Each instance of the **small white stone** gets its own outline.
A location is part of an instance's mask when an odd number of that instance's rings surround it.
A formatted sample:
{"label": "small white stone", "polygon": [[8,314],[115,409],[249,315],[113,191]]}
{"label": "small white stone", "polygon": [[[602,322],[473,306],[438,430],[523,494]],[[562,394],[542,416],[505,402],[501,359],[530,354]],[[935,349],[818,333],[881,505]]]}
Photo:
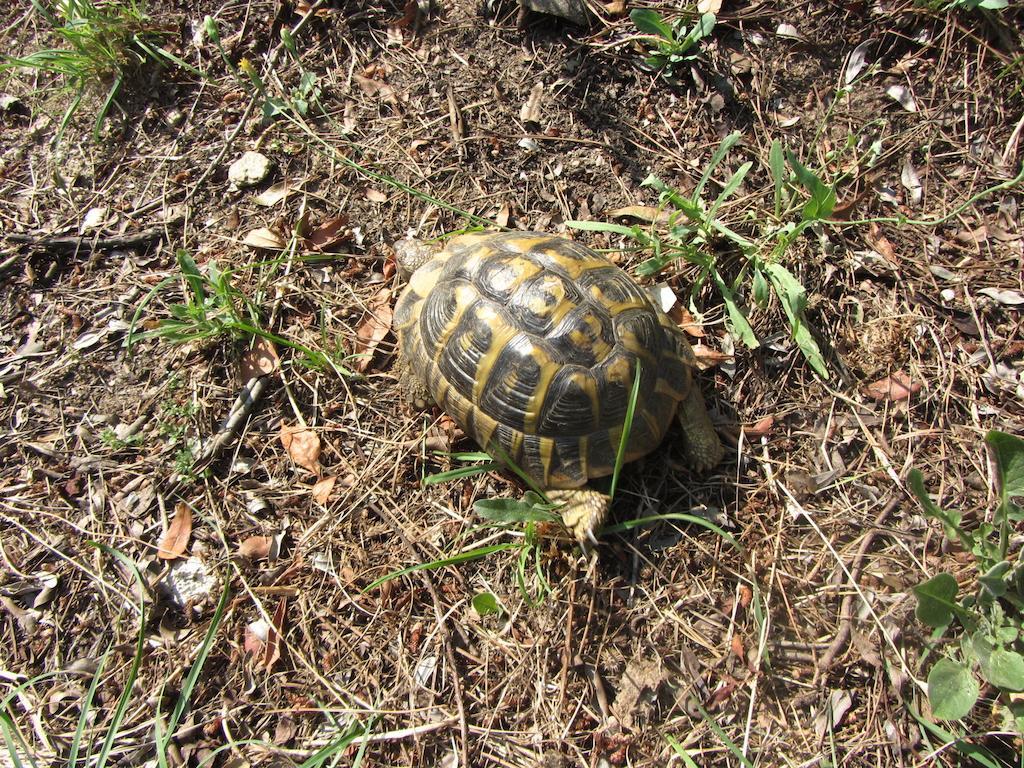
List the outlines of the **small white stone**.
{"label": "small white stone", "polygon": [[235,190],[255,185],[267,178],[272,167],[272,161],[260,152],[247,151],[231,165],[228,171],[228,178],[231,188]]}

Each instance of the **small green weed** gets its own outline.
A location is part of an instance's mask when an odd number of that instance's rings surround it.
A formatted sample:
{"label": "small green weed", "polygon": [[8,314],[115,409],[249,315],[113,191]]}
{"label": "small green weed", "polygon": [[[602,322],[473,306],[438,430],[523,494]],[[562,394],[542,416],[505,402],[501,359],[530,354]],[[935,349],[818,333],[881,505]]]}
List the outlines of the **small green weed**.
{"label": "small green weed", "polygon": [[[665,229],[662,233],[653,222],[650,227],[617,225],[612,223],[571,221],[566,224],[579,229],[603,231],[630,237],[653,253],[636,271],[643,276],[653,276],[679,258],[699,267],[692,289],[695,295],[709,279],[723,299],[733,333],[750,348],[760,345],[738,294],[748,291],[745,281],[750,280],[749,290],[755,303],[766,307],[774,293],[783,307],[795,342],[815,371],[824,378],[828,378],[828,368],[805,318],[807,295],[802,283],[780,262],[787,251],[809,226],[830,216],[836,201],[835,187],[824,183],[776,140],[770,148],[768,170],[773,182],[775,215],[763,221],[761,234],[753,240],[729,227],[719,218],[723,205],[736,191],[754,164],[748,161],[729,177],[712,203],[705,202],[703,195],[711,176],[741,136],[737,131],[723,139],[690,196],[681,194],[652,174],[642,184],[658,191],[659,213],[654,222],[664,219]],[[726,280],[715,244],[724,239],[746,258],[735,280]],[[807,195],[796,191],[801,186]]]}
{"label": "small green weed", "polygon": [[53,73],[65,79],[64,87],[72,93],[72,100],[61,121],[58,131],[58,140],[90,89],[106,89],[94,123],[93,137],[98,140],[101,127],[115,105],[123,88],[147,63],[172,65],[202,76],[199,72],[159,45],[166,32],[154,26],[147,15],[143,4],[134,0],[110,0],[100,3],[89,0],[60,0],[47,4],[40,0],[31,0],[33,8],[45,20],[65,47],[38,50],[22,58],[3,57],[0,70],[24,68]]}
{"label": "small green weed", "polygon": [[[1000,499],[991,521],[968,530],[959,511],[941,509],[926,493],[921,473],[915,469],[908,475],[909,485],[925,513],[941,522],[949,540],[961,543],[974,557],[978,572],[977,583],[958,600],[959,586],[953,575],[942,571],[913,589],[918,602],[916,617],[934,630],[932,640],[936,642],[949,631],[960,635],[957,644],[932,666],[928,676],[928,698],[935,718],[949,720],[965,717],[979,698],[979,676],[1004,694],[1024,692],[1024,562],[1007,560],[1010,535],[1016,525],[1024,521],[1024,512],[1014,499],[1024,496],[1024,439],[992,430],[985,438],[994,458],[999,480]],[[1000,705],[1006,729],[1024,733],[1024,702],[1005,700]]]}
{"label": "small green weed", "polygon": [[103,430],[99,436],[101,442],[112,450],[117,451],[140,445],[143,441],[143,435],[135,434],[130,435],[125,438],[120,438],[114,429],[108,427]]}
{"label": "small green weed", "polygon": [[[157,338],[174,343],[183,343],[218,339],[245,340],[261,337],[281,346],[293,349],[301,353],[305,364],[314,368],[331,368],[344,375],[353,375],[344,365],[333,361],[326,355],[307,346],[260,329],[260,315],[257,305],[233,283],[233,270],[221,270],[216,261],[211,260],[206,266],[205,275],[186,250],[179,250],[176,255],[181,274],[166,278],[154,287],[140,303],[133,316],[126,342],[128,347],[141,340]],[[135,330],[146,307],[169,286],[179,281],[183,283],[183,303],[168,304],[169,317],[158,320],[154,328],[139,332]]]}
{"label": "small green weed", "polygon": [[703,14],[688,30],[684,19],[677,20],[675,24],[669,24],[655,10],[638,8],[630,11],[630,19],[639,30],[647,35],[646,39],[649,44],[648,54],[643,63],[646,68],[672,76],[677,65],[691,61],[698,57],[697,44],[711,33],[715,25],[716,17],[712,14]]}
{"label": "small green weed", "polygon": [[1009,6],[1009,0],[952,0],[947,3],[939,2],[931,5],[940,6],[944,10],[955,10],[974,11],[980,9],[990,11],[1001,11]]}

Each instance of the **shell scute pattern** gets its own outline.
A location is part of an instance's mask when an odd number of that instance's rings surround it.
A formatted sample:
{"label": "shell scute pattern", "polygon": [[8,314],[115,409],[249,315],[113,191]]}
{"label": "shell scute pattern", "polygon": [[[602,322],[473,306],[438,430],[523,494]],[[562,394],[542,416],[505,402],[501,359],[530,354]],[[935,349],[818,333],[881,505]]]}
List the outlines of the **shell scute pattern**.
{"label": "shell scute pattern", "polygon": [[627,274],[587,248],[567,240],[533,233],[472,234],[451,240],[442,256],[416,272],[396,308],[395,321],[405,356],[438,403],[484,447],[501,452],[547,488],[573,488],[612,471],[638,359],[641,363],[640,399],[627,450],[627,461],[653,450],[664,435],[680,400],[691,390],[690,373],[678,334]]}

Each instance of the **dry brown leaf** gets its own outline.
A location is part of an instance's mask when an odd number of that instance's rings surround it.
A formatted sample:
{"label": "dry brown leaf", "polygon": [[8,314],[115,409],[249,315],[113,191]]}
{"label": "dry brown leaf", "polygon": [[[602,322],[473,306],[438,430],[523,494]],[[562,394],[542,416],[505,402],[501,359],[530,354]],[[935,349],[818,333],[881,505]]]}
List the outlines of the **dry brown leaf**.
{"label": "dry brown leaf", "polygon": [[243,244],[250,247],[271,250],[281,250],[286,246],[287,242],[275,231],[267,227],[263,227],[250,231],[243,240]]}
{"label": "dry brown leaf", "polygon": [[337,480],[336,476],[331,475],[321,479],[313,486],[312,495],[315,501],[321,505],[326,505]]}
{"label": "dry brown leaf", "polygon": [[368,186],[364,191],[364,195],[369,202],[379,203],[383,203],[388,200],[388,196],[379,190]]}
{"label": "dry brown leaf", "polygon": [[157,557],[161,559],[170,560],[176,559],[182,556],[186,549],[191,535],[192,525],[192,515],[190,507],[185,502],[179,502],[175,508],[175,515],[161,541],[158,548]]}
{"label": "dry brown leaf", "polygon": [[677,303],[667,312],[668,316],[688,335],[695,338],[702,338],[706,335],[701,325],[695,320],[690,312],[681,304]]}
{"label": "dry brown leaf", "polygon": [[511,208],[508,202],[504,202],[498,211],[495,217],[495,222],[499,227],[503,228],[507,227],[511,213]]}
{"label": "dry brown leaf", "polygon": [[604,5],[604,9],[607,14],[611,16],[618,16],[625,13],[625,0],[613,0]]}
{"label": "dry brown leaf", "polygon": [[402,17],[392,22],[391,26],[402,28],[408,27],[414,23],[417,17],[418,7],[417,0],[407,0],[404,7]]}
{"label": "dry brown leaf", "polygon": [[285,183],[278,183],[273,185],[254,198],[253,202],[258,205],[266,207],[271,207],[282,201],[290,194],[296,190]]}
{"label": "dry brown leaf", "polygon": [[263,337],[257,337],[251,347],[243,355],[240,362],[239,371],[241,381],[246,382],[255,377],[276,373],[280,368],[280,360],[273,342]]}
{"label": "dry brown leaf", "polygon": [[719,351],[700,343],[692,346],[694,354],[698,361],[705,367],[711,367],[732,359],[732,355],[727,354]]}
{"label": "dry brown leaf", "polygon": [[745,661],[746,654],[742,639],[738,633],[732,635],[730,644],[732,654],[737,658],[743,661]]}
{"label": "dry brown leaf", "polygon": [[532,88],[526,102],[522,106],[520,112],[520,118],[523,123],[531,123],[539,125],[541,120],[541,105],[544,93],[544,86],[543,82],[538,82]]}
{"label": "dry brown leaf", "polygon": [[287,600],[283,596],[279,602],[275,611],[272,622],[268,630],[267,639],[264,646],[263,665],[269,672],[281,656],[281,637],[283,632],[286,614]]}
{"label": "dry brown leaf", "polygon": [[377,95],[390,103],[397,106],[397,98],[392,87],[385,82],[361,75],[354,74],[353,78],[357,84],[364,93],[371,96]]}
{"label": "dry brown leaf", "polygon": [[314,431],[300,425],[288,426],[282,423],[280,438],[285,449],[295,464],[306,469],[315,475],[319,475],[319,457],[321,449],[320,439]]}
{"label": "dry brown leaf", "polygon": [[349,220],[347,216],[341,215],[324,220],[304,238],[305,246],[318,251],[322,251],[340,242],[348,240],[352,234],[346,227]]}
{"label": "dry brown leaf", "polygon": [[911,395],[919,391],[922,386],[921,381],[913,381],[904,371],[900,370],[868,385],[865,389],[867,394],[874,399],[896,401],[909,399]]}
{"label": "dry brown leaf", "polygon": [[742,427],[744,435],[748,437],[760,437],[769,434],[774,424],[774,418],[771,414],[764,417],[752,425],[745,425]]}
{"label": "dry brown leaf", "polygon": [[364,372],[370,367],[375,349],[391,329],[393,318],[393,311],[390,304],[391,296],[390,289],[385,288],[378,292],[374,298],[370,301],[366,317],[357,329],[357,336],[356,353],[361,356],[356,359],[354,366],[358,372]]}
{"label": "dry brown leaf", "polygon": [[238,545],[237,552],[241,557],[254,560],[268,558],[274,538],[267,536],[250,536],[244,540]]}
{"label": "dry brown leaf", "polygon": [[876,223],[872,223],[869,228],[869,232],[865,239],[868,245],[892,264],[899,264],[894,247],[891,242],[882,234],[880,229]]}

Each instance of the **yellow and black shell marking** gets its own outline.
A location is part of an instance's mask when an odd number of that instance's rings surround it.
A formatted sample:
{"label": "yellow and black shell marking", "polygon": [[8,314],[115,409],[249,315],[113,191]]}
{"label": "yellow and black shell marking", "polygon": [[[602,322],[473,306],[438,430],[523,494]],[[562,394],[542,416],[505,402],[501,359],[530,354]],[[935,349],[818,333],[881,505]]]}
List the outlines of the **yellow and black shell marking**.
{"label": "yellow and black shell marking", "polygon": [[530,232],[472,233],[452,239],[438,256],[415,272],[396,307],[394,321],[407,367],[425,382],[433,398],[481,445],[498,457],[505,455],[544,488],[574,488],[612,472],[637,365],[641,365],[640,391],[625,460],[633,460],[656,448],[670,425],[678,403],[690,392],[692,351],[671,322],[624,271],[589,249],[566,239]]}

